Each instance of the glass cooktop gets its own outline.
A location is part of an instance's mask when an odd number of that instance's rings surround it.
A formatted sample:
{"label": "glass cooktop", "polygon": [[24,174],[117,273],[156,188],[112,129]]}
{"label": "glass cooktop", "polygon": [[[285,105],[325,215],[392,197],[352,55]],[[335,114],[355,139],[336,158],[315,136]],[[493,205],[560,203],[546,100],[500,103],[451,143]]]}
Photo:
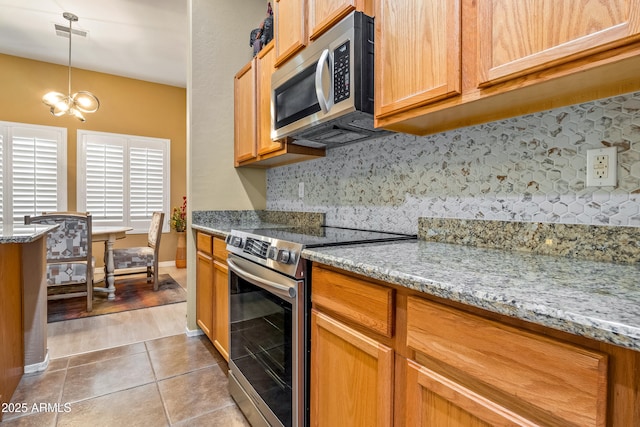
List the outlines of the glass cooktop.
{"label": "glass cooktop", "polygon": [[253,234],[301,244],[308,248],[343,245],[362,243],[367,243],[416,239],[417,235],[412,235],[346,228],[325,226],[314,228],[298,228],[294,227],[274,228],[262,228],[242,229],[242,231]]}

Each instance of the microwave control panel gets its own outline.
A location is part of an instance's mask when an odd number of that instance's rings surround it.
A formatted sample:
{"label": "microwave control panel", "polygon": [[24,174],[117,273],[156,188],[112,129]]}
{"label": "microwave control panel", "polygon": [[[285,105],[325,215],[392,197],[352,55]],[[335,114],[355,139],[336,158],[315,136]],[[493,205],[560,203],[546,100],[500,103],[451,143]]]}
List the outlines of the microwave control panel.
{"label": "microwave control panel", "polygon": [[350,97],[350,42],[346,40],[346,42],[334,50],[334,104],[340,102]]}

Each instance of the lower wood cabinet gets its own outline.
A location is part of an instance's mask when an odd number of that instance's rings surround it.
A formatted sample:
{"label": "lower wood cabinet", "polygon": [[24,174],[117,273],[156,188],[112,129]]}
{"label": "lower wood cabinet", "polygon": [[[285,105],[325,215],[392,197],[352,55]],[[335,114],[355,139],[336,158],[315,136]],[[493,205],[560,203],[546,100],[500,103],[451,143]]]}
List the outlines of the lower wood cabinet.
{"label": "lower wood cabinet", "polygon": [[205,334],[213,341],[213,279],[212,236],[198,231],[196,241],[197,245],[196,264],[196,320],[198,325]]}
{"label": "lower wood cabinet", "polygon": [[315,426],[392,426],[392,405],[393,399],[392,388],[394,376],[394,354],[393,349],[320,312],[313,310],[311,317],[311,340],[312,344],[311,359],[311,424]]}
{"label": "lower wood cabinet", "polygon": [[224,240],[198,231],[197,237],[196,292],[196,320],[198,325],[224,358],[228,361],[229,341],[229,315],[228,270],[226,262],[227,252]]}
{"label": "lower wood cabinet", "polygon": [[528,426],[623,427],[640,424],[640,352],[592,340],[468,306],[432,297],[422,293],[318,264],[313,264],[311,331],[311,424],[315,426],[353,425],[366,426]]}
{"label": "lower wood cabinet", "polygon": [[496,425],[503,426],[536,426],[539,425],[524,418],[469,389],[411,360],[403,359],[406,366],[405,396],[404,415],[407,426],[465,426],[488,427]]}
{"label": "lower wood cabinet", "polygon": [[[605,426],[606,421],[608,360],[607,355],[509,326],[417,297],[410,296],[407,302],[406,343],[414,352],[414,358],[441,374],[445,378],[461,381],[477,390],[492,401],[498,401],[528,418],[533,418],[543,425]],[[433,380],[438,374],[425,375],[431,379],[430,384],[447,384],[451,382]],[[531,425],[521,421],[515,425]],[[488,405],[489,414],[494,406]],[[507,413],[504,409],[496,412]]]}
{"label": "lower wood cabinet", "polygon": [[213,273],[214,291],[213,296],[214,300],[213,304],[214,310],[214,331],[213,344],[222,355],[225,360],[229,361],[229,295],[227,258],[226,244],[224,240],[219,238],[214,238],[213,244],[214,248]]}

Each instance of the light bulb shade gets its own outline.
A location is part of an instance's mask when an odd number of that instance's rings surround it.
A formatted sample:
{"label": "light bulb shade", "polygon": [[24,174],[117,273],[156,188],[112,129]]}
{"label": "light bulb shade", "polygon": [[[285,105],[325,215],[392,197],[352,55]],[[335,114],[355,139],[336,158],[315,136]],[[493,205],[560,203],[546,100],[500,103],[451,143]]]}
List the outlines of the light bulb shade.
{"label": "light bulb shade", "polygon": [[99,101],[95,95],[90,92],[86,91],[80,91],[73,94],[71,98],[75,108],[82,112],[87,113],[93,113],[97,111],[100,105]]}
{"label": "light bulb shade", "polygon": [[68,112],[68,114],[72,115],[78,119],[82,122],[85,122],[85,119],[81,112],[78,109],[74,108],[70,108]]}
{"label": "light bulb shade", "polygon": [[57,117],[60,117],[66,114],[67,114],[68,110],[69,110],[68,107],[63,109],[55,106],[52,106],[50,110],[51,114]]}
{"label": "light bulb shade", "polygon": [[42,99],[43,103],[50,107],[54,106],[65,99],[66,95],[63,94],[58,92],[52,91],[44,95]]}

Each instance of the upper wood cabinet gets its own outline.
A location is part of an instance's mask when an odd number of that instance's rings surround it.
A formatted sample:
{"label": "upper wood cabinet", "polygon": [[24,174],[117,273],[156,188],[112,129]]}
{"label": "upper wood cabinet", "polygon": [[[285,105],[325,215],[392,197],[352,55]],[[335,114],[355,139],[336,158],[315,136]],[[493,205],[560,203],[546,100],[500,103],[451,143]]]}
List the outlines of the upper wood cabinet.
{"label": "upper wood cabinet", "polygon": [[375,49],[375,116],[380,118],[459,94],[461,90],[461,46],[460,33],[461,29],[460,0],[393,0],[395,1],[377,1],[376,16]]}
{"label": "upper wood cabinet", "polygon": [[306,10],[306,0],[276,0],[274,14],[274,23],[275,31],[274,35],[275,41],[275,65],[278,66],[283,63],[292,56],[307,45]]}
{"label": "upper wood cabinet", "polygon": [[640,35],[640,15],[638,2],[633,0],[617,0],[597,1],[593,0],[557,1],[478,0],[479,85],[494,83],[581,58],[587,55],[626,44],[638,39]]}
{"label": "upper wood cabinet", "polygon": [[374,0],[276,0],[274,13],[275,39],[276,51],[275,66],[278,67],[307,46],[308,42],[317,38],[351,12],[355,10],[363,12],[371,17],[374,13]]}
{"label": "upper wood cabinet", "polygon": [[271,141],[271,76],[274,70],[275,55],[274,42],[272,41],[265,46],[254,58],[237,73],[234,80],[235,102],[234,111],[235,119],[234,126],[235,166],[246,166],[258,168],[267,168],[324,156],[326,150],[293,145],[287,140]]}
{"label": "upper wood cabinet", "polygon": [[256,94],[255,77],[255,65],[256,59],[254,58],[237,73],[234,80],[234,142],[235,164],[238,165],[244,161],[255,159],[257,155],[256,142],[256,107],[255,98]]}
{"label": "upper wood cabinet", "polygon": [[312,41],[319,36],[354,10],[362,11],[369,16],[373,16],[373,0],[308,0],[309,8],[308,24],[309,28],[309,37]]}
{"label": "upper wood cabinet", "polygon": [[272,141],[271,136],[271,77],[274,70],[275,56],[274,43],[270,43],[258,53],[256,63],[256,88],[257,108],[256,112],[257,118],[257,155],[263,155],[280,149],[284,146],[282,141]]}
{"label": "upper wood cabinet", "polygon": [[637,76],[640,62],[640,0],[577,0],[572,2],[541,0],[435,0],[431,1],[409,0],[386,1],[375,0],[376,47],[375,125],[390,130],[422,135],[493,121],[640,90],[640,80]]}

